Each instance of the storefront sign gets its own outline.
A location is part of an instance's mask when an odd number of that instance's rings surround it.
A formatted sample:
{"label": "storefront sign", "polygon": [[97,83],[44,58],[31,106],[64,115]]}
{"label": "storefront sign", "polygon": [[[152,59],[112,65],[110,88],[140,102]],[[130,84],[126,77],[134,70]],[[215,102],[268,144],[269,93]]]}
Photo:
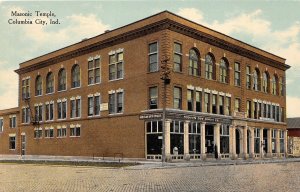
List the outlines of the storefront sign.
{"label": "storefront sign", "polygon": [[141,114],[139,117],[140,120],[155,119],[162,119],[162,114]]}
{"label": "storefront sign", "polygon": [[104,103],[100,104],[100,111],[107,111],[108,109],[108,103]]}

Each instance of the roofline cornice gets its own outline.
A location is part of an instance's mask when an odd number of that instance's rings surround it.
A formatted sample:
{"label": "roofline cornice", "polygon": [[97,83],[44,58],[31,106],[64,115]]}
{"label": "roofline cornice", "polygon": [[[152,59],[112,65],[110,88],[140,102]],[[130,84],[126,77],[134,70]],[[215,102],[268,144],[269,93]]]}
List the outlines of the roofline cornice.
{"label": "roofline cornice", "polygon": [[45,67],[54,64],[64,61],[86,54],[108,47],[125,42],[150,34],[163,30],[169,29],[170,30],[193,38],[220,48],[237,54],[248,58],[268,65],[285,71],[290,68],[290,66],[249,50],[221,39],[187,26],[170,19],[166,18],[157,22],[147,25],[137,29],[133,30],[127,32],[104,40],[96,43],[91,44],[75,50],[67,52],[58,56],[51,58],[43,60],[45,61],[38,62],[29,66],[23,67],[15,70],[16,73],[21,74]]}

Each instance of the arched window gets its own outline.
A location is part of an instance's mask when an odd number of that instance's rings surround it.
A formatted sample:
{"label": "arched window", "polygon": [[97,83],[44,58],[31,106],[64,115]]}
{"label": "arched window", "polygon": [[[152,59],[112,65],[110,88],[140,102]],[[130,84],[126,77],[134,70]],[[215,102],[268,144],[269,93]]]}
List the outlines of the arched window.
{"label": "arched window", "polygon": [[63,67],[62,70],[61,68],[58,74],[58,91],[66,90],[66,71]]}
{"label": "arched window", "polygon": [[53,73],[51,72],[49,72],[46,77],[46,93],[53,93],[54,91],[54,82]]}
{"label": "arched window", "polygon": [[209,54],[207,54],[205,58],[205,75],[206,79],[215,79],[214,76],[214,61],[213,57]]}
{"label": "arched window", "polygon": [[36,78],[35,85],[35,90],[36,96],[42,95],[42,78],[39,74]]}
{"label": "arched window", "polygon": [[219,67],[220,71],[219,72],[220,82],[224,83],[228,83],[229,82],[228,79],[228,63],[226,59],[224,58],[222,58],[220,62],[220,69]]}
{"label": "arched window", "polygon": [[80,87],[80,69],[79,65],[75,64],[77,65],[74,65],[71,72],[72,80],[72,88]]}
{"label": "arched window", "polygon": [[260,89],[260,73],[258,69],[255,69],[253,73],[253,90],[259,91]]}
{"label": "arched window", "polygon": [[189,75],[198,76],[200,75],[200,71],[199,52],[196,50],[195,49],[191,49],[189,53]]}
{"label": "arched window", "polygon": [[278,87],[278,79],[276,75],[275,74],[272,78],[272,93],[273,95],[277,95],[278,93],[277,89]]}
{"label": "arched window", "polygon": [[263,75],[263,92],[267,93],[268,91],[269,93],[269,76],[267,72],[264,72]]}

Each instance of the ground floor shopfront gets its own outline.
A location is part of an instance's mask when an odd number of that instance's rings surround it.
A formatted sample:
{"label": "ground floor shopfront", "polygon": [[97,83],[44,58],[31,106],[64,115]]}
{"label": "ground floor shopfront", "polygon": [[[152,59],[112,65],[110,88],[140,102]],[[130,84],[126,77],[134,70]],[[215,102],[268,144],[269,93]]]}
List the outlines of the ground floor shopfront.
{"label": "ground floor shopfront", "polygon": [[[194,159],[216,158],[221,159],[229,158],[233,159],[240,158],[261,158],[284,157],[287,152],[287,131],[283,127],[282,129],[277,125],[272,126],[271,122],[268,127],[264,126],[259,126],[259,123],[250,122],[246,119],[205,114],[176,113],[167,113],[165,123],[165,130],[163,131],[162,113],[144,113],[141,117],[145,122],[145,154],[147,159],[162,159],[162,150],[164,150],[167,160],[178,159],[183,159],[187,160]],[[165,148],[162,148],[163,136],[165,141]]]}

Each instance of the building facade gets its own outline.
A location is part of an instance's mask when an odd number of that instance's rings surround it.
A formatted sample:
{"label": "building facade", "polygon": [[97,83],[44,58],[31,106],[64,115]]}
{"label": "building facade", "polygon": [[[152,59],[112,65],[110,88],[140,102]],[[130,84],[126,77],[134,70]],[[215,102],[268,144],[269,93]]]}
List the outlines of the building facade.
{"label": "building facade", "polygon": [[128,158],[161,159],[164,153],[166,160],[179,159],[204,159],[208,157],[227,158],[246,158],[283,157],[287,151],[285,72],[289,67],[282,58],[185,19],[167,11],[155,15],[75,44],[22,63],[16,71],[19,75],[19,108],[20,116],[17,121],[18,127],[16,139],[22,143],[16,151],[23,155],[73,156],[113,157],[120,156]]}
{"label": "building facade", "polygon": [[287,122],[288,138],[288,151],[289,155],[295,156],[298,157],[300,156],[300,118],[298,117],[294,117],[296,118],[287,118]]}

